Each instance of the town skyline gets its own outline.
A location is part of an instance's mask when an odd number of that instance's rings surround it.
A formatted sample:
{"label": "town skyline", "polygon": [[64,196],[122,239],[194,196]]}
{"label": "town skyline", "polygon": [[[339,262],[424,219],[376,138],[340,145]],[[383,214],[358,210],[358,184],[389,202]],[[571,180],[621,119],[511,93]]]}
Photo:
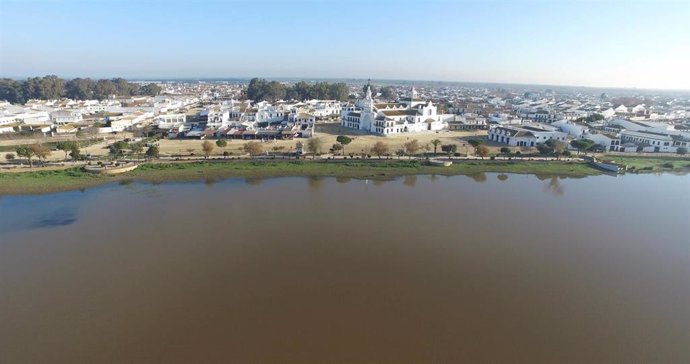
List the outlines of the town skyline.
{"label": "town skyline", "polygon": [[[690,31],[683,18],[684,3],[672,1],[652,1],[595,3],[574,1],[513,3],[494,1],[489,3],[433,1],[421,9],[405,1],[391,10],[392,3],[384,1],[371,4],[355,1],[338,6],[332,1],[289,2],[281,1],[242,2],[205,2],[193,7],[177,3],[110,1],[95,2],[5,1],[0,9],[5,20],[0,27],[0,76],[18,78],[53,74],[63,77],[123,77],[128,79],[203,78],[246,78],[250,77],[308,79],[372,79],[639,89],[688,90],[690,77],[682,66],[690,62],[690,50],[682,46]],[[103,13],[121,19],[114,24],[103,21]],[[200,19],[198,26],[189,19]]]}

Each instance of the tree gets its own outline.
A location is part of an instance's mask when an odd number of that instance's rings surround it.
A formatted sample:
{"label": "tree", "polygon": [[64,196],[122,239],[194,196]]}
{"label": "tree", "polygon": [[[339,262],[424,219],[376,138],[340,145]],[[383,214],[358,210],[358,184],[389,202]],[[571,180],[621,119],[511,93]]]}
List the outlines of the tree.
{"label": "tree", "polygon": [[508,147],[501,147],[500,149],[500,153],[504,155],[509,155],[511,153],[511,149]]}
{"label": "tree", "polygon": [[314,158],[317,153],[320,153],[322,147],[322,143],[321,139],[317,138],[310,138],[307,143],[307,150],[312,154]]}
{"label": "tree", "polygon": [[545,143],[540,143],[542,144],[538,144],[536,147],[540,154],[544,155],[548,155],[553,153],[554,151],[552,147]]}
{"label": "tree", "polygon": [[381,141],[377,141],[374,145],[371,150],[373,154],[377,155],[380,159],[382,155],[386,155],[389,153],[389,149],[388,145]]}
{"label": "tree", "polygon": [[7,153],[6,155],[5,153],[5,159],[8,161],[14,160],[15,158],[15,154],[11,153]]}
{"label": "tree", "polygon": [[381,97],[386,99],[390,99],[394,98],[395,94],[392,86],[385,86],[387,87],[383,87],[380,89]]}
{"label": "tree", "polygon": [[202,149],[205,159],[207,159],[211,154],[215,147],[214,143],[210,142],[209,140],[205,140],[202,144]]}
{"label": "tree", "polygon": [[594,141],[587,139],[576,139],[571,141],[571,146],[572,146],[578,150],[578,155],[581,151],[585,151],[585,156],[587,150],[594,145]]}
{"label": "tree", "polygon": [[339,135],[338,137],[337,135],[336,141],[342,146],[343,154],[345,154],[345,146],[353,141],[352,140],[350,137],[343,135]]}
{"label": "tree", "polygon": [[560,159],[560,157],[566,149],[567,148],[567,144],[565,142],[557,140],[551,139],[549,139],[545,144],[549,146],[552,150],[552,154],[556,155],[557,159]]}
{"label": "tree", "polygon": [[30,146],[34,154],[37,158],[43,162],[45,162],[45,160],[51,154],[50,149],[43,145],[38,143]]}
{"label": "tree", "polygon": [[259,155],[263,152],[263,148],[260,142],[251,141],[246,143],[243,146],[243,150],[247,153],[252,156]]}
{"label": "tree", "polygon": [[33,158],[35,154],[33,150],[33,149],[28,146],[18,146],[15,151],[18,156],[23,157],[28,159],[28,162],[31,168],[33,167],[32,162],[32,158]]}
{"label": "tree", "polygon": [[81,152],[79,147],[77,143],[73,143],[69,154],[72,159],[75,160],[75,161],[80,159],[81,157]]}
{"label": "tree", "polygon": [[688,153],[688,149],[684,147],[679,147],[678,149],[677,147],[676,153],[680,155],[684,155]]}
{"label": "tree", "polygon": [[139,159],[144,148],[143,143],[139,142],[135,143],[131,143],[129,146],[130,152],[138,157],[136,158]]}
{"label": "tree", "polygon": [[124,149],[128,148],[129,147],[127,143],[121,140],[112,144],[108,147],[109,149],[109,154],[116,158],[121,157],[124,153]]}
{"label": "tree", "polygon": [[[475,152],[475,155],[479,155],[479,146],[483,145],[483,140],[479,139],[471,139],[467,142],[474,148]],[[482,158],[483,160],[483,157]]]}
{"label": "tree", "polygon": [[367,89],[370,88],[371,90],[372,95],[376,95],[377,93],[376,88],[368,82],[368,83],[364,85],[362,89],[363,95],[366,95]]}
{"label": "tree", "polygon": [[138,91],[138,93],[142,95],[155,96],[159,95],[162,90],[162,88],[156,84],[154,83],[150,83],[141,87]]}
{"label": "tree", "polygon": [[471,139],[467,141],[472,147],[476,148],[480,145],[483,144],[483,140],[479,139]]}
{"label": "tree", "polygon": [[26,101],[26,96],[25,98],[23,83],[9,78],[0,79],[0,100],[5,100],[11,103],[16,104],[24,104]]}
{"label": "tree", "polygon": [[438,139],[435,139],[431,141],[432,146],[433,144],[434,150],[434,154],[438,153],[437,152],[437,149],[439,145],[441,145],[442,142]]}
{"label": "tree", "polygon": [[412,155],[417,153],[419,151],[420,147],[419,143],[417,139],[413,139],[405,143],[404,144],[403,146],[406,153],[411,158]]}
{"label": "tree", "polygon": [[337,153],[343,149],[343,146],[340,144],[336,143],[332,145],[331,149],[334,153],[335,154],[339,154]]}
{"label": "tree", "polygon": [[102,79],[97,81],[94,90],[94,97],[99,100],[108,99],[111,95],[115,95],[117,92],[116,86],[111,80]]}
{"label": "tree", "polygon": [[489,152],[489,148],[487,146],[479,144],[475,149],[475,153],[483,159],[484,157],[488,156]]}
{"label": "tree", "polygon": [[50,75],[42,78],[39,82],[39,91],[41,99],[60,99],[64,95],[65,81],[62,79],[54,75]]}
{"label": "tree", "polygon": [[146,157],[150,159],[155,159],[159,157],[159,148],[156,146],[149,146],[145,154]]}
{"label": "tree", "polygon": [[94,94],[95,82],[87,77],[86,79],[80,78],[75,78],[65,83],[65,95],[69,98],[79,100],[86,100],[94,98]]}
{"label": "tree", "polygon": [[[228,144],[227,140],[223,139],[220,139],[215,142],[216,146],[224,150],[224,148],[226,148]],[[223,153],[224,157],[227,157],[227,155],[225,155],[225,150]]]}
{"label": "tree", "polygon": [[220,139],[216,141],[216,146],[218,146],[220,148],[225,148],[227,145],[228,144],[226,140],[224,139]]}
{"label": "tree", "polygon": [[65,162],[67,159],[68,152],[72,150],[72,147],[74,143],[66,141],[60,141],[56,143],[56,148],[59,150],[63,151],[65,156]]}
{"label": "tree", "polygon": [[457,145],[455,144],[446,144],[448,145],[443,145],[441,146],[441,150],[449,155],[452,155],[456,153],[457,151]]}

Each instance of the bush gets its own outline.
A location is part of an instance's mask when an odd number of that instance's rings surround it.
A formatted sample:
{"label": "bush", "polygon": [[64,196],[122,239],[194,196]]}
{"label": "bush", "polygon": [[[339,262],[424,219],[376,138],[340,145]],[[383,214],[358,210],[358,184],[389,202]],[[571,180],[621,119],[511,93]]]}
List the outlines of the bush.
{"label": "bush", "polygon": [[667,168],[672,168],[670,169],[674,168],[674,164],[671,162],[667,162],[663,164],[662,163],[662,167]]}

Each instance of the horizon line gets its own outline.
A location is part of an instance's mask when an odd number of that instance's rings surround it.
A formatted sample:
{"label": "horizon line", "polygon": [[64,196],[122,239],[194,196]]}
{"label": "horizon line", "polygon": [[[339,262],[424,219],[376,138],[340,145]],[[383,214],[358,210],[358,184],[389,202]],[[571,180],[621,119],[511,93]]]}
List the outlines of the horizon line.
{"label": "horizon line", "polygon": [[195,80],[199,81],[208,80],[222,80],[226,79],[247,80],[258,78],[269,80],[333,80],[374,81],[413,82],[440,83],[475,84],[486,85],[501,85],[518,86],[574,88],[595,89],[605,89],[635,91],[653,91],[676,92],[690,92],[690,88],[683,89],[679,88],[640,87],[632,86],[597,86],[554,84],[512,82],[482,81],[467,81],[445,80],[419,79],[385,78],[351,77],[285,76],[178,76],[180,77],[170,76],[147,77],[139,76],[103,76],[97,77],[87,76],[65,77],[51,72],[41,76],[8,76],[2,75],[0,78],[7,78],[15,80],[23,80],[34,77],[42,77],[53,75],[67,80],[77,78],[108,79],[121,78],[130,81],[156,81]]}

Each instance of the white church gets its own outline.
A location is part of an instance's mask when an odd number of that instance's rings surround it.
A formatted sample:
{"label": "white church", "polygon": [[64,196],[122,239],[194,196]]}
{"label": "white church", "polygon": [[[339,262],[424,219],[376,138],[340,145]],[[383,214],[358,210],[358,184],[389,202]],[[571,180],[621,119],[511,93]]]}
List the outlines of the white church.
{"label": "white church", "polygon": [[425,101],[417,97],[417,93],[413,86],[410,98],[403,98],[394,103],[377,103],[373,100],[370,87],[368,86],[365,98],[358,100],[355,104],[344,107],[341,112],[341,126],[366,131],[372,133],[383,135],[429,131],[438,131],[448,128],[447,120],[453,118],[453,114],[437,114],[437,107],[433,105],[431,101]]}

